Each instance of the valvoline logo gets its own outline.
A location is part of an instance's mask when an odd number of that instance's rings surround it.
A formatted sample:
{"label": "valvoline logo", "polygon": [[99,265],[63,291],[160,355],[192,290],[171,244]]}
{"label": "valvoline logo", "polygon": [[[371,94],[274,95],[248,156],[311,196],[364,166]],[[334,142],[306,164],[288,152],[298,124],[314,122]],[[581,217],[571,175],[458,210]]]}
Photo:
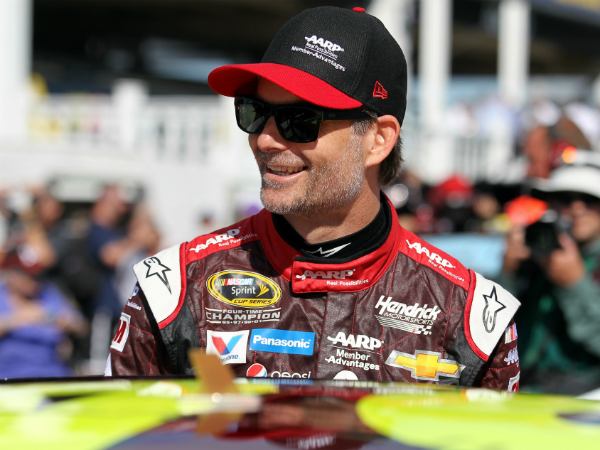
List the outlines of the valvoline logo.
{"label": "valvoline logo", "polygon": [[314,349],[315,333],[311,332],[291,331],[287,330],[269,329],[253,329],[251,337],[250,350],[255,351],[261,351],[275,353],[300,354],[303,355],[313,355]]}
{"label": "valvoline logo", "polygon": [[222,364],[237,364],[246,362],[246,350],[249,334],[249,330],[245,330],[236,332],[223,332],[207,330],[207,345],[206,350],[207,354],[214,354],[218,356]]}

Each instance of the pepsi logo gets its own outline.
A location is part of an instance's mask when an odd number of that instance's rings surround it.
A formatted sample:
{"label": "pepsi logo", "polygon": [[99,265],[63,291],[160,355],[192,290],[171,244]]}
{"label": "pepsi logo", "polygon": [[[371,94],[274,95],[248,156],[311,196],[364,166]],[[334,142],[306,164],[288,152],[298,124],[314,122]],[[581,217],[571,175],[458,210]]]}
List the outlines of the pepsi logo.
{"label": "pepsi logo", "polygon": [[267,375],[267,371],[266,369],[263,365],[256,363],[250,366],[247,371],[247,377],[266,377]]}

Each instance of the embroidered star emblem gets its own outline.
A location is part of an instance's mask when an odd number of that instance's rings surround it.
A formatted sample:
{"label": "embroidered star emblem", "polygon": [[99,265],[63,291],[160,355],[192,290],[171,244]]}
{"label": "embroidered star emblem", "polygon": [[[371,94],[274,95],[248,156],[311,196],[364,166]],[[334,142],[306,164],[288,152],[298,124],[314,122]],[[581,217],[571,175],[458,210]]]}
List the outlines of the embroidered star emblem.
{"label": "embroidered star emblem", "polygon": [[484,298],[486,302],[486,305],[483,311],[483,320],[485,329],[489,334],[494,330],[496,323],[496,319],[498,312],[506,308],[506,306],[498,300],[496,290],[496,286],[494,286],[490,294],[488,295],[483,294]]}
{"label": "embroidered star emblem", "polygon": [[165,285],[171,294],[169,282],[166,276],[166,272],[171,271],[171,269],[161,263],[159,259],[155,257],[152,257],[145,260],[144,263],[148,268],[146,278],[149,278],[151,276],[157,276],[161,281]]}

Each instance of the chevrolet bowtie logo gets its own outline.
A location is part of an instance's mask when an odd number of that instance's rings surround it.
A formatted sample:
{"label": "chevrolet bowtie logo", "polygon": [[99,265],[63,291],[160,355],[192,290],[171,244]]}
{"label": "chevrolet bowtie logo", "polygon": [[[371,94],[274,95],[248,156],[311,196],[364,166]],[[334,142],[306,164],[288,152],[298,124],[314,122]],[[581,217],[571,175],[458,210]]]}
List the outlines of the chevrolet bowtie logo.
{"label": "chevrolet bowtie logo", "polygon": [[386,364],[394,367],[398,367],[410,371],[413,378],[422,380],[435,381],[439,381],[439,377],[442,376],[453,378],[460,378],[460,373],[466,367],[451,359],[441,359],[441,353],[417,350],[414,355],[396,351],[392,352],[386,361]]}

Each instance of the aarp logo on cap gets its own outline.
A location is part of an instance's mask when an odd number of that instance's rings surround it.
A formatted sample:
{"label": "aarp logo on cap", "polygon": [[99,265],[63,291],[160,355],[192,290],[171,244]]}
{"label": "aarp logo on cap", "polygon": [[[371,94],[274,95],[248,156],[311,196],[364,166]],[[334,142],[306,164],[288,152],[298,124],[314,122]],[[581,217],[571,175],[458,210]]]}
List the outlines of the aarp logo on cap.
{"label": "aarp logo on cap", "polygon": [[311,332],[292,331],[273,329],[253,329],[250,344],[250,350],[277,353],[297,354],[304,355],[313,355],[314,349],[315,333]]}

